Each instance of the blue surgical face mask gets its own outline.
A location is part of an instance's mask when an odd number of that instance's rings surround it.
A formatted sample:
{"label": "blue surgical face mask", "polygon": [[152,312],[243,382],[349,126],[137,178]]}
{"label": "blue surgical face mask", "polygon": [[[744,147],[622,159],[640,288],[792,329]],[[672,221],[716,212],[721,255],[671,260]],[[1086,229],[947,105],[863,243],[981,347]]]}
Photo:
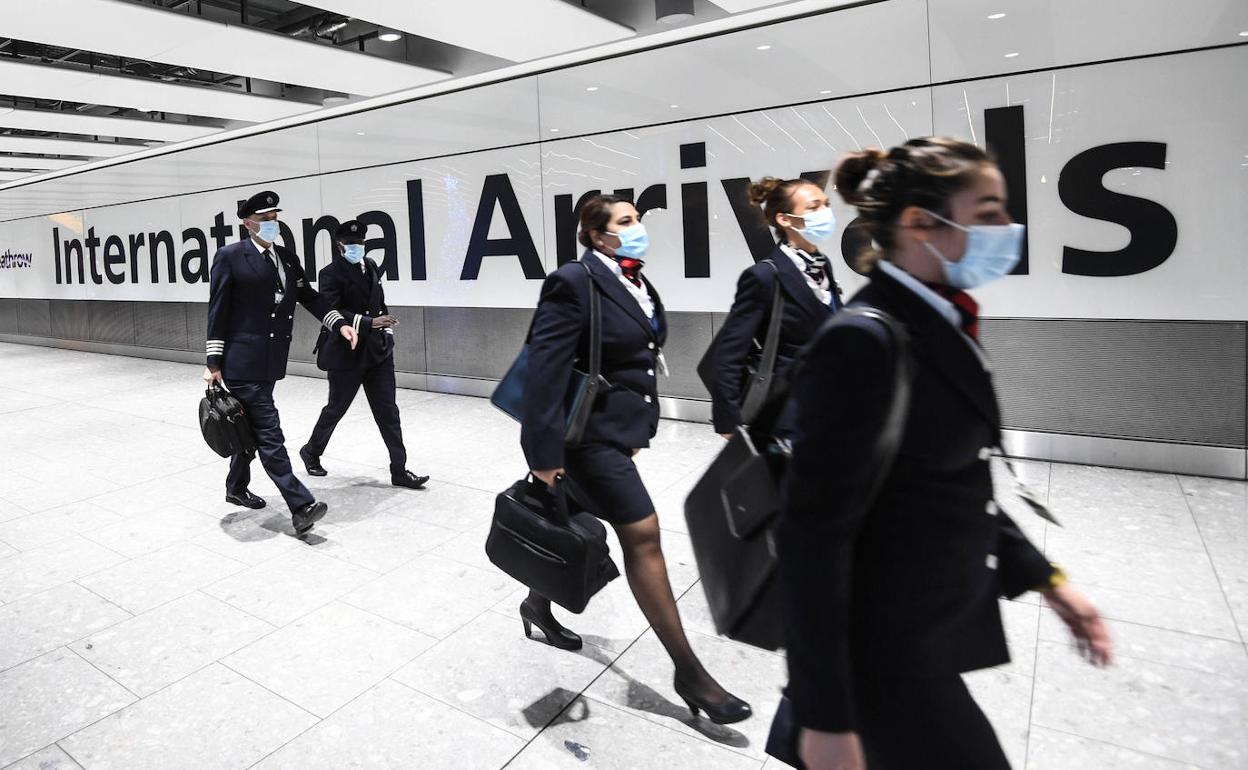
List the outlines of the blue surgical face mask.
{"label": "blue surgical face mask", "polygon": [[983,286],[1010,273],[1021,259],[1025,226],[1021,224],[963,226],[933,212],[927,211],[935,218],[967,233],[967,245],[960,261],[950,261],[930,242],[924,243],[928,250],[941,261],[945,280],[948,285],[962,289],[971,289]]}
{"label": "blue surgical face mask", "polygon": [[620,245],[614,249],[615,256],[636,259],[644,257],[648,249],[649,241],[647,232],[643,224],[638,223],[619,232],[610,234],[615,235],[620,241]]}
{"label": "blue surgical face mask", "polygon": [[824,206],[819,209],[803,214],[788,214],[788,216],[802,219],[805,226],[797,231],[806,239],[816,244],[825,242],[832,238],[836,231],[836,222],[835,217],[830,207]]}
{"label": "blue surgical face mask", "polygon": [[352,264],[356,264],[360,263],[365,253],[365,248],[363,244],[343,244],[344,251],[343,255],[346,260]]}
{"label": "blue surgical face mask", "polygon": [[280,232],[279,223],[275,220],[260,221],[256,235],[262,240],[269,243],[274,243]]}

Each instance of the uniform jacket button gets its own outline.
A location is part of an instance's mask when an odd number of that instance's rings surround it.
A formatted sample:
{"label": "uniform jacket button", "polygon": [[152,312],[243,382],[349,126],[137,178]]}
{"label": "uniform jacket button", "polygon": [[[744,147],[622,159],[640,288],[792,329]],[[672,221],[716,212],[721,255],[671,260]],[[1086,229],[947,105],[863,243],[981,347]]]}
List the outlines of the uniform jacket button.
{"label": "uniform jacket button", "polygon": [[644,398],[644,402],[648,404],[652,403],[652,399],[650,395],[645,395]]}
{"label": "uniform jacket button", "polygon": [[655,373],[653,369],[648,369],[647,371],[647,375],[650,376],[654,376]]}
{"label": "uniform jacket button", "polygon": [[999,507],[997,503],[993,500],[989,500],[986,505],[985,510],[990,515],[996,515],[999,511]]}
{"label": "uniform jacket button", "polygon": [[270,337],[272,338],[276,335],[274,333],[270,333]]}
{"label": "uniform jacket button", "polygon": [[277,313],[271,313],[271,318],[275,318],[276,314]]}
{"label": "uniform jacket button", "polygon": [[989,554],[986,558],[986,566],[991,570],[996,570],[998,567],[998,557],[994,554]]}
{"label": "uniform jacket button", "polygon": [[648,349],[652,350],[655,349],[655,343],[653,342],[649,342],[648,345]]}
{"label": "uniform jacket button", "polygon": [[293,315],[288,315],[288,320],[293,320]]}

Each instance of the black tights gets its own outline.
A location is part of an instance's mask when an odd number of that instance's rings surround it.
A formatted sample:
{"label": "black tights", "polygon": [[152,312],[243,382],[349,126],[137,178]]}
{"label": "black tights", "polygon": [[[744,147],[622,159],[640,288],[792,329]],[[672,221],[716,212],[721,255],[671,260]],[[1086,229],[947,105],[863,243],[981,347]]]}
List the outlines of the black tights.
{"label": "black tights", "polygon": [[[728,694],[707,672],[691,648],[680,618],[660,544],[660,532],[657,515],[652,515],[641,521],[625,525],[614,525],[622,547],[625,571],[631,589],[637,602],[674,664],[677,678],[693,689],[695,693],[713,702],[722,702]],[[531,591],[529,597],[530,604],[549,613],[549,600]]]}

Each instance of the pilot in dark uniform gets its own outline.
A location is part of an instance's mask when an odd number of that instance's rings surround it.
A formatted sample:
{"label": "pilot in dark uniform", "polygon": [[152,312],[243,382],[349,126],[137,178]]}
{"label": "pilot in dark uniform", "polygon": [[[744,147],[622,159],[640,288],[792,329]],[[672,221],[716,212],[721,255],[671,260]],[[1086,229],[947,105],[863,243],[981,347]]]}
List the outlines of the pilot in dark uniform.
{"label": "pilot in dark uniform", "polygon": [[330,335],[324,327],[316,346],[318,367],[328,373],[329,396],[308,442],[299,452],[309,474],[323,477],[327,472],[319,462],[335,429],[362,385],[375,421],[389,452],[392,485],[421,489],[429,477],[416,475],[406,469],[407,454],[402,439],[399,411],[397,407],[394,356],[396,319],[387,312],[379,267],[365,256],[364,240],[367,226],[354,219],[340,224],[335,233],[337,258],[319,272],[318,283],[321,296],[344,317],[361,338],[360,346],[354,348]]}
{"label": "pilot in dark uniform", "polygon": [[[307,488],[293,474],[273,397],[275,382],[285,377],[296,301],[355,347],[357,332],[329,302],[310,286],[295,253],[274,243],[279,233],[277,218],[279,196],[267,190],[240,203],[237,214],[252,237],[221,248],[215,255],[211,271],[207,326],[207,367],[203,379],[221,381],[244,406],[253,428],[261,464],[279,490],[292,513],[293,527],[300,536],[306,533],[326,514],[326,503],[316,502]],[[264,508],[265,500],[249,492],[250,457],[234,455],[226,481],[226,501],[251,508]]]}

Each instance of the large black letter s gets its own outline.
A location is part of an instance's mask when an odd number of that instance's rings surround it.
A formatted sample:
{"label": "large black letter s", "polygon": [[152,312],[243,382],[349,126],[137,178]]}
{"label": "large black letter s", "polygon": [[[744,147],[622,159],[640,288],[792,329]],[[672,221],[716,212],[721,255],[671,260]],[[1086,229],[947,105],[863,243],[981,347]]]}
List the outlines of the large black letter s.
{"label": "large black letter s", "polygon": [[1123,249],[1112,252],[1094,252],[1067,246],[1063,251],[1062,273],[1106,277],[1140,274],[1159,266],[1173,253],[1177,240],[1177,224],[1172,214],[1157,202],[1112,191],[1103,186],[1103,175],[1114,169],[1138,166],[1165,170],[1166,144],[1152,142],[1125,142],[1098,146],[1078,154],[1067,163],[1060,174],[1058,188],[1060,198],[1070,211],[1083,216],[1120,224],[1130,231],[1131,239]]}

